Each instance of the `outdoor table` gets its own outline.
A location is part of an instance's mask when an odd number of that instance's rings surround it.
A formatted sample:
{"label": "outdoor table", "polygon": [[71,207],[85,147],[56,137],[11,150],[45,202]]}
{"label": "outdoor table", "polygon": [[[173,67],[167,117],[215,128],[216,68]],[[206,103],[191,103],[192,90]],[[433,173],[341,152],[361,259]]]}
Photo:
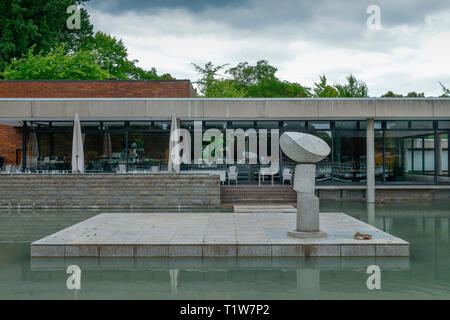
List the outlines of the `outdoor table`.
{"label": "outdoor table", "polygon": [[264,183],[264,177],[267,176],[271,176],[271,181],[272,187],[274,184],[274,174],[275,176],[278,172],[266,170],[261,170],[258,174],[258,186],[262,185],[261,184],[261,176]]}

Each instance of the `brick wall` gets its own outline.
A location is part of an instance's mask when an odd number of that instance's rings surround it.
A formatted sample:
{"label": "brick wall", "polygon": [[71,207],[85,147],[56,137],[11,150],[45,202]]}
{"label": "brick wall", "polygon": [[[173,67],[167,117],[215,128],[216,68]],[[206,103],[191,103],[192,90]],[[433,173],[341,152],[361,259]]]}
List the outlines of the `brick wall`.
{"label": "brick wall", "polygon": [[0,81],[0,98],[188,98],[194,95],[190,80],[158,81],[130,81],[114,80],[92,81],[41,81],[14,80],[10,81]]}
{"label": "brick wall", "polygon": [[4,164],[16,164],[16,149],[22,149],[22,128],[19,128],[3,125],[0,124],[0,157],[4,157]]}
{"label": "brick wall", "polygon": [[41,175],[27,174],[25,175],[0,175],[0,208],[201,208],[215,208],[220,206],[220,181],[219,176],[215,175],[210,176],[206,175],[166,175],[162,174],[132,175],[101,174],[91,175]]}
{"label": "brick wall", "polygon": [[[13,80],[9,81],[0,81],[0,98],[187,98],[195,95],[192,85],[189,80],[159,81],[129,81],[115,80],[93,81],[42,81]],[[17,128],[0,125],[0,157],[5,158],[5,164],[16,164],[16,149],[22,149],[22,133],[21,128]]]}

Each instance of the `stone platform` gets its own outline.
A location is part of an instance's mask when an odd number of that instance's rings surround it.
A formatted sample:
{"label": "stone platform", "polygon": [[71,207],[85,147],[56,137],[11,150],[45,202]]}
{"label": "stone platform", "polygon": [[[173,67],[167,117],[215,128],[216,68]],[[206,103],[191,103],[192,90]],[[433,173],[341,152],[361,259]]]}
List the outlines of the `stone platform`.
{"label": "stone platform", "polygon": [[[302,239],[287,237],[287,231],[294,228],[296,220],[296,213],[103,213],[32,243],[31,250],[31,257],[246,257],[408,257],[410,253],[409,243],[342,213],[320,213],[321,230],[327,233],[327,237],[321,238]],[[352,238],[356,232],[367,233],[373,236],[371,240],[356,240]]]}

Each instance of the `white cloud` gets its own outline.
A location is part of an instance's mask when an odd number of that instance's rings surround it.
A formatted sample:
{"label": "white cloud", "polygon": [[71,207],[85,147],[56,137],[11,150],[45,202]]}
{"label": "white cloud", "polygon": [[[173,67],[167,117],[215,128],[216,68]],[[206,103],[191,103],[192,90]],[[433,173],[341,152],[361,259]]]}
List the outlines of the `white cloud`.
{"label": "white cloud", "polygon": [[[129,50],[130,57],[140,61],[140,66],[147,68],[156,67],[159,73],[170,73],[178,78],[187,78],[195,80],[197,76],[190,62],[201,64],[211,61],[216,64],[230,63],[234,65],[241,61],[255,62],[263,58],[279,68],[278,76],[283,79],[299,82],[307,86],[312,86],[314,81],[318,81],[319,75],[326,74],[331,83],[344,81],[346,75],[350,73],[367,82],[372,96],[378,96],[389,90],[405,94],[411,91],[423,91],[428,95],[436,96],[442,94],[438,81],[450,85],[450,60],[448,56],[450,47],[450,11],[444,11],[426,16],[423,24],[410,25],[406,24],[385,27],[380,31],[363,30],[359,36],[346,42],[339,39],[316,39],[304,32],[296,33],[292,31],[292,22],[288,25],[279,24],[274,32],[257,32],[245,28],[241,29],[222,20],[202,19],[186,9],[167,9],[159,10],[153,14],[139,14],[131,11],[120,15],[112,15],[90,8],[91,19],[96,29],[104,31],[122,39]],[[314,20],[308,26],[308,30],[329,28],[333,25]],[[351,22],[344,22],[342,30],[352,30]],[[248,14],[245,9],[241,9],[241,14]],[[363,20],[361,28],[366,28]],[[282,28],[288,28],[284,34]],[[302,28],[300,22],[298,28]]]}

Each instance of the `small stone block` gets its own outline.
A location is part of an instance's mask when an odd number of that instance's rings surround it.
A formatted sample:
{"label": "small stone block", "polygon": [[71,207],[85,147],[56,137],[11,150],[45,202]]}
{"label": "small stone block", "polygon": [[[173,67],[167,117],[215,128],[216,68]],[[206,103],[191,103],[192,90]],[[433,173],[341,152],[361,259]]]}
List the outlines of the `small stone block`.
{"label": "small stone block", "polygon": [[65,256],[68,257],[95,257],[99,255],[99,250],[97,246],[77,245],[72,245],[70,246],[65,246]]}
{"label": "small stone block", "polygon": [[136,246],[136,257],[168,257],[169,253],[169,251],[168,246],[152,245],[139,245],[141,246]]}
{"label": "small stone block", "polygon": [[54,245],[56,246],[47,245],[43,246],[35,245],[31,247],[31,256],[34,257],[63,257],[64,255],[64,246],[62,245]]}
{"label": "small stone block", "polygon": [[103,245],[99,247],[100,255],[100,257],[133,257],[134,255],[134,250],[133,246],[117,246]]}
{"label": "small stone block", "polygon": [[342,245],[341,248],[341,256],[344,257],[374,257],[375,255],[375,245],[371,245],[367,244],[369,245]]}
{"label": "small stone block", "polygon": [[269,245],[239,245],[238,248],[238,256],[241,257],[270,257],[272,253],[271,252],[271,246]]}
{"label": "small stone block", "polygon": [[410,247],[407,245],[377,245],[376,248],[376,256],[381,257],[379,256],[386,257],[409,257],[410,255]]}

